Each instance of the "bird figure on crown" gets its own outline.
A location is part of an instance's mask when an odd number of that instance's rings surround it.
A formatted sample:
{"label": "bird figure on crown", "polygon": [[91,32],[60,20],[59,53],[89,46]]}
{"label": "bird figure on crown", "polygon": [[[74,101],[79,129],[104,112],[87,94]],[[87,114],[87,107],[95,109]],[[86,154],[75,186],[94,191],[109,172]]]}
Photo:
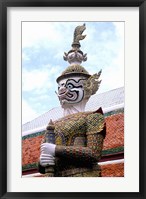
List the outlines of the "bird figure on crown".
{"label": "bird figure on crown", "polygon": [[101,177],[101,170],[98,164],[98,162],[101,157],[103,143],[105,136],[106,132],[106,128],[103,113],[101,108],[98,108],[98,110],[93,112],[85,112],[85,106],[91,95],[95,94],[99,87],[101,82],[99,79],[102,71],[99,71],[98,74],[90,75],[81,64],[82,62],[87,60],[87,54],[84,54],[80,49],[80,40],[82,40],[87,36],[82,34],[86,28],[85,24],[75,27],[72,49],[68,53],[64,53],[64,60],[69,62],[70,65],[62,73],[57,79],[58,87],[58,92],[56,92],[59,99],[61,105],[64,110],[64,117],[54,122],[50,121],[46,129],[45,135],[41,145],[41,151],[39,159],[38,168],[39,172],[49,177],[53,176],[58,177]]}

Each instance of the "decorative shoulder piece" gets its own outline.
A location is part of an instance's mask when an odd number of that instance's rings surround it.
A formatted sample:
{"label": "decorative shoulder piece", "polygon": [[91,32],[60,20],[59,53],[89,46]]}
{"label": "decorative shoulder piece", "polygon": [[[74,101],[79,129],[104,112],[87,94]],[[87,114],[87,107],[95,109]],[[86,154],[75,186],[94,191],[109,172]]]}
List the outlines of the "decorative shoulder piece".
{"label": "decorative shoulder piece", "polygon": [[101,132],[104,128],[105,124],[104,115],[100,113],[92,113],[91,115],[90,113],[87,117],[87,135],[89,135]]}

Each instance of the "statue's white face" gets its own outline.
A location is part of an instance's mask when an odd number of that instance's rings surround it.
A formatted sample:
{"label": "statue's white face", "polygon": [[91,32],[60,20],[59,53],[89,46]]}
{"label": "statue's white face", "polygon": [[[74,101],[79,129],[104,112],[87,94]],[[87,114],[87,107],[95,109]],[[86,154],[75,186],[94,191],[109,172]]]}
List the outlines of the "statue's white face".
{"label": "statue's white face", "polygon": [[85,77],[69,77],[71,78],[61,80],[58,84],[58,95],[61,105],[70,104],[74,104],[78,103],[82,101],[84,97],[84,93],[83,82],[85,81]]}

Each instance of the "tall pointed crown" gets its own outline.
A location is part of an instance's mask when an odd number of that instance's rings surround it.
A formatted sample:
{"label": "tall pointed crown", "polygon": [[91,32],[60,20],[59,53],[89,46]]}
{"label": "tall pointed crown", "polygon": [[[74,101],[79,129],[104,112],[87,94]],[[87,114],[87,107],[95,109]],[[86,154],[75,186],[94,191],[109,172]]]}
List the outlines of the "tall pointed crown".
{"label": "tall pointed crown", "polygon": [[80,65],[82,62],[87,60],[87,54],[84,54],[80,49],[81,45],[80,44],[80,40],[82,40],[87,36],[82,34],[86,28],[85,24],[76,27],[74,33],[73,42],[71,46],[72,46],[72,48],[68,53],[64,53],[64,60],[69,62],[70,65],[67,67],[57,79],[56,81],[58,82],[63,79],[66,78],[68,78],[72,76],[77,76],[77,77],[81,76],[86,78],[85,82],[84,83],[84,97],[85,99],[89,99],[91,95],[95,94],[99,87],[101,82],[101,80],[99,80],[101,73],[101,69],[99,72],[92,75],[89,74],[84,67]]}
{"label": "tall pointed crown", "polygon": [[87,60],[87,54],[84,54],[80,49],[81,45],[80,44],[80,40],[83,40],[86,36],[87,35],[82,35],[86,28],[85,24],[76,27],[74,31],[72,46],[72,48],[68,53],[64,53],[64,57],[63,55],[64,60],[69,62],[70,65],[62,72],[61,76],[58,77],[56,81],[58,82],[62,79],[72,76],[72,75],[77,76],[81,75],[87,77],[85,78],[89,78],[91,75],[86,71],[84,67],[80,65],[82,62]]}

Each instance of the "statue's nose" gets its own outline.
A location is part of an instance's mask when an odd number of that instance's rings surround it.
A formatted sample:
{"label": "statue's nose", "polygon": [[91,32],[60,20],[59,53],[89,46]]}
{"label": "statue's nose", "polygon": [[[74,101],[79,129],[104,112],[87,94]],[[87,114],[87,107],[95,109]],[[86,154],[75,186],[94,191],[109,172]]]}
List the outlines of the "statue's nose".
{"label": "statue's nose", "polygon": [[61,93],[63,93],[67,91],[67,88],[63,86],[64,87],[60,87],[58,92]]}

